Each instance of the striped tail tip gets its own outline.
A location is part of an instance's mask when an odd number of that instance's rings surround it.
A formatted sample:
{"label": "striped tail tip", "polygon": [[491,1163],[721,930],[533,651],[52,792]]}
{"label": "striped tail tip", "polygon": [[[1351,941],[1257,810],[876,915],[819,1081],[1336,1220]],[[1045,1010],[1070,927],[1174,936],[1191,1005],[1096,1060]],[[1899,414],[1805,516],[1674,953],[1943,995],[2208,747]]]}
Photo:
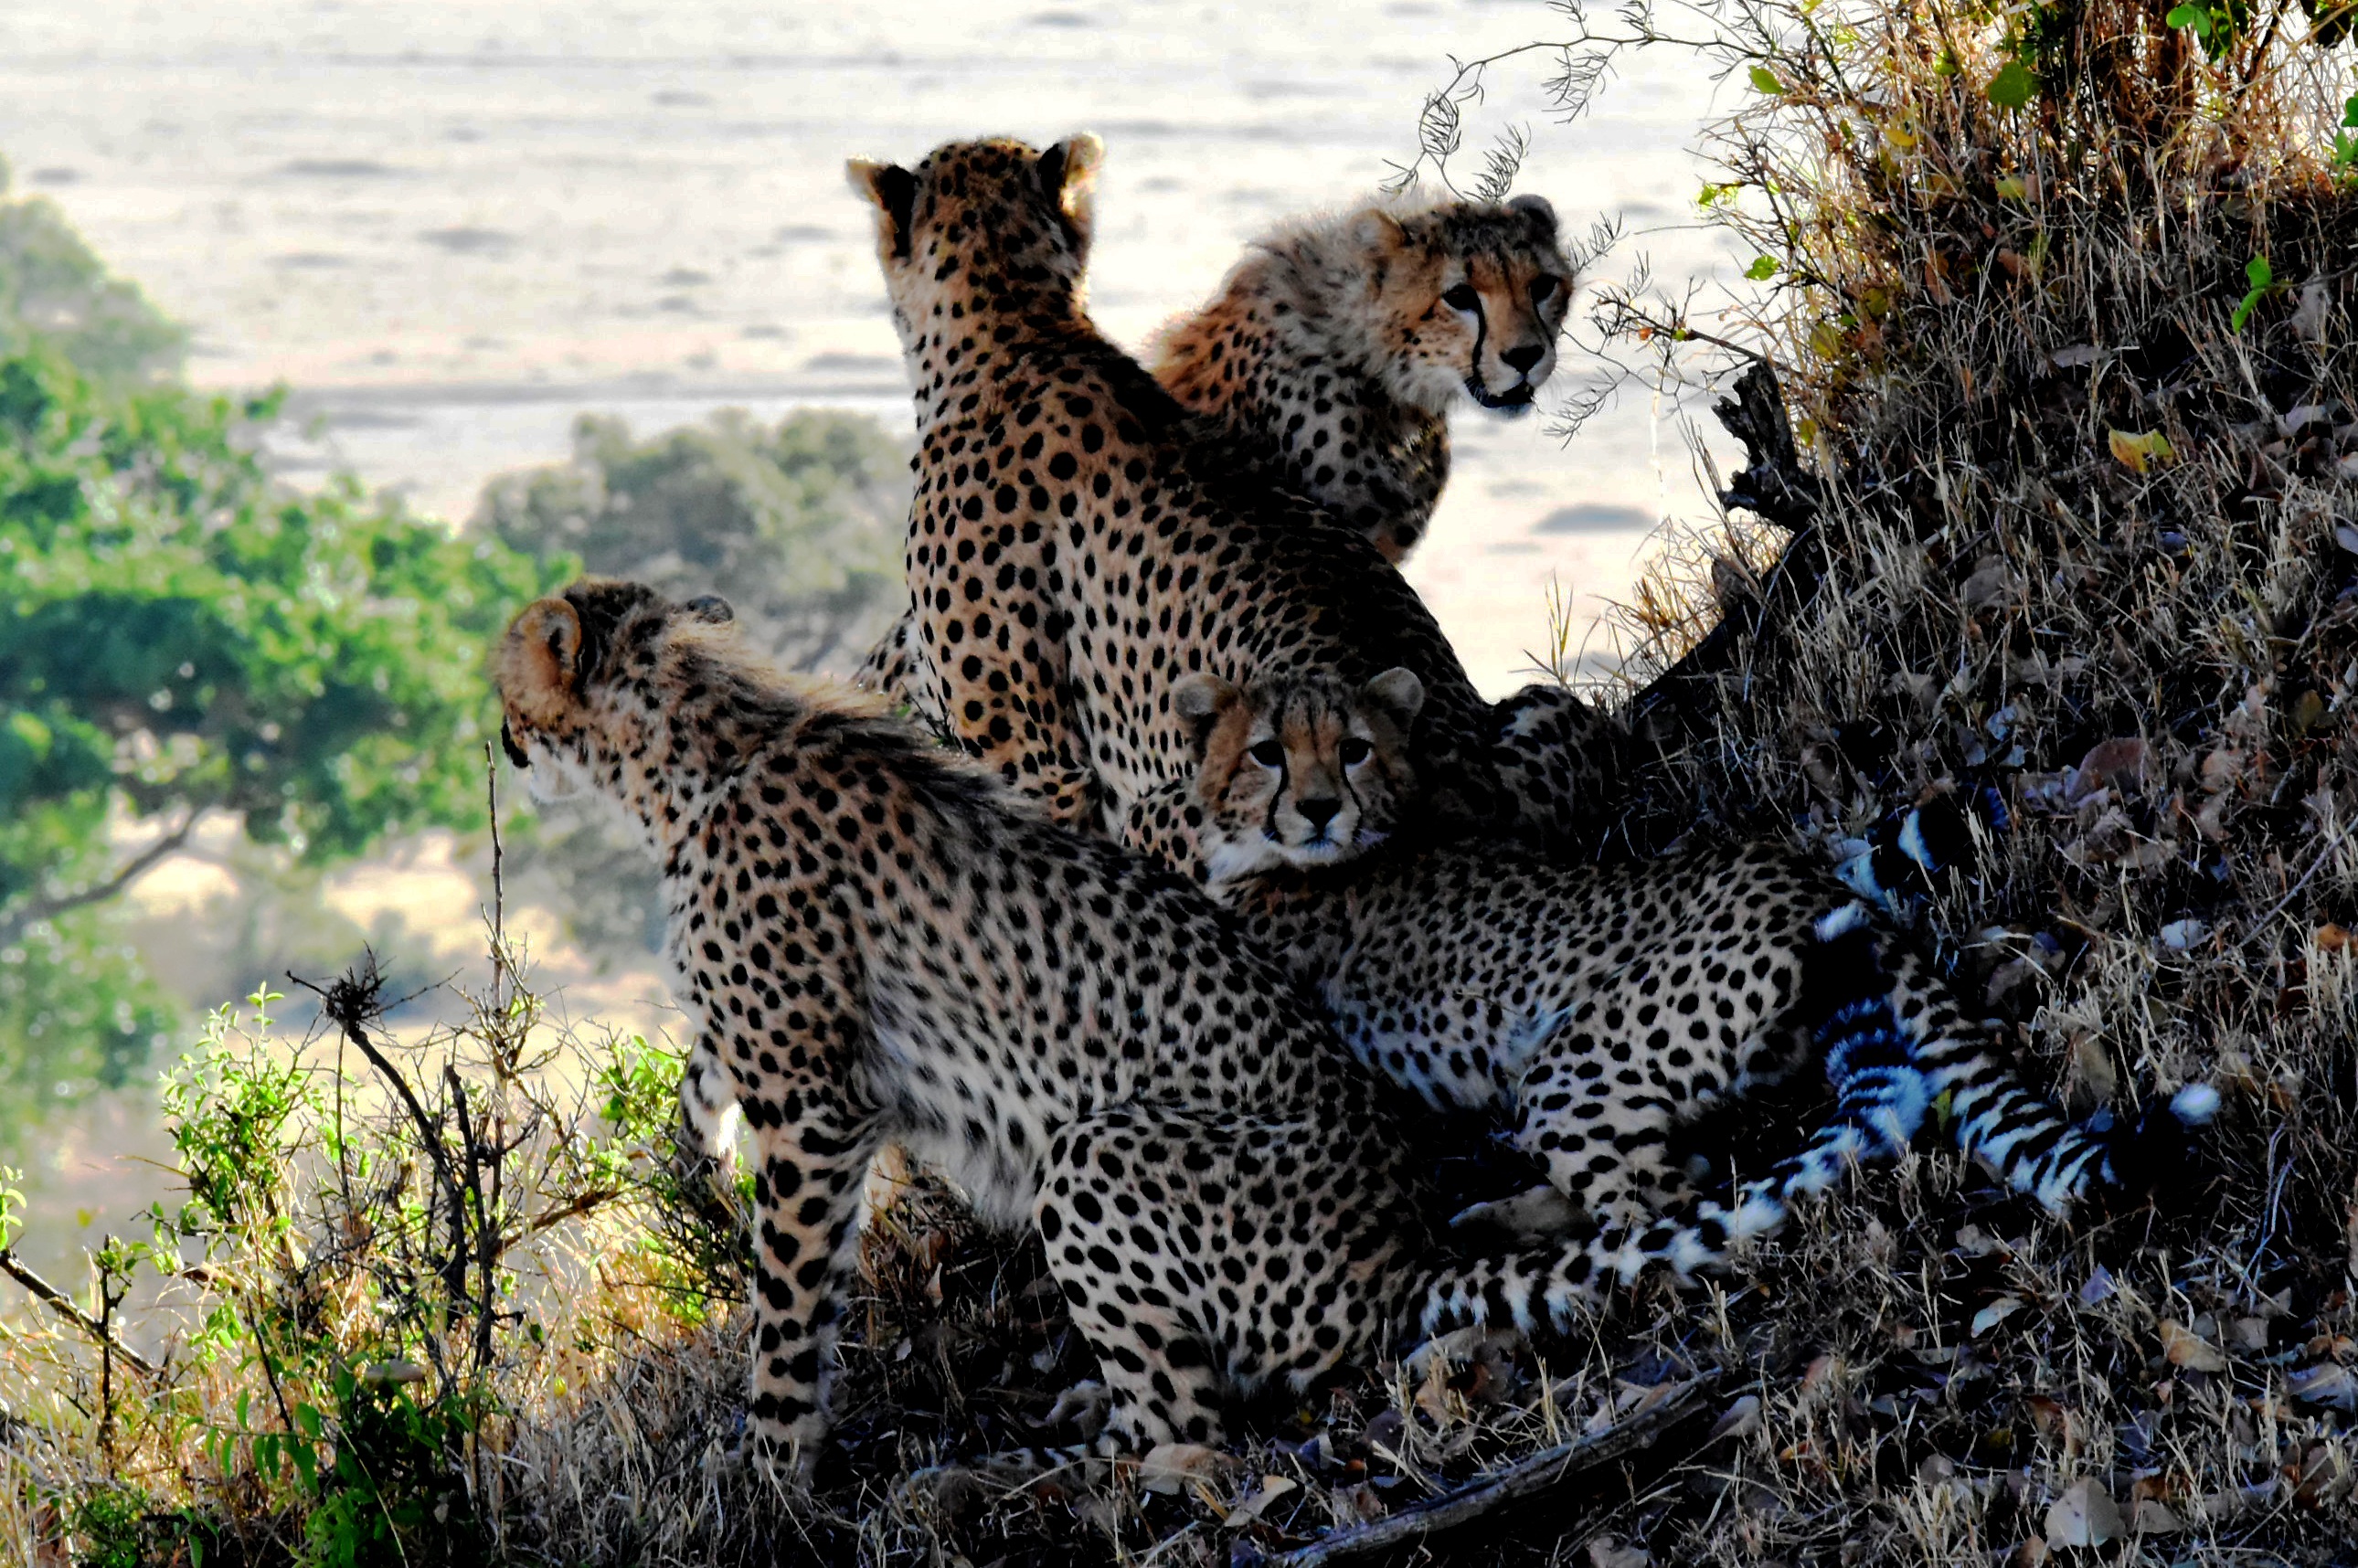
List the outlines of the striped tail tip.
{"label": "striped tail tip", "polygon": [[2212,1123],[2223,1106],[2218,1090],[2207,1084],[2190,1084],[2180,1088],[2163,1105],[2149,1107],[2134,1127],[2114,1130],[2106,1162],[2110,1187],[2137,1197],[2187,1191],[2188,1180],[2194,1173],[2202,1130]]}

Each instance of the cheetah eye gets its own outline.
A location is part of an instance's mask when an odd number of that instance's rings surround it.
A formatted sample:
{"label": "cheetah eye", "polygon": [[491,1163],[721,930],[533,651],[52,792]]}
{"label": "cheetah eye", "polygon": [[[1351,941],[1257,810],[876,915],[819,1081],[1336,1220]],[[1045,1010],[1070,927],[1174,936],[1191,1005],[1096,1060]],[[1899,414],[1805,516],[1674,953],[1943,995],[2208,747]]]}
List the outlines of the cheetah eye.
{"label": "cheetah eye", "polygon": [[1470,312],[1477,309],[1479,303],[1478,292],[1469,284],[1461,282],[1443,293],[1442,301],[1457,310]]}
{"label": "cheetah eye", "polygon": [[1350,735],[1342,741],[1338,748],[1338,754],[1341,762],[1347,767],[1357,766],[1366,762],[1371,753],[1372,747],[1366,739]]}
{"label": "cheetah eye", "polygon": [[1249,755],[1258,762],[1266,767],[1274,768],[1282,766],[1284,761],[1284,751],[1282,745],[1273,738],[1257,743],[1249,749]]}
{"label": "cheetah eye", "polygon": [[1552,276],[1542,276],[1534,279],[1529,287],[1529,293],[1534,306],[1544,306],[1562,286],[1560,280]]}

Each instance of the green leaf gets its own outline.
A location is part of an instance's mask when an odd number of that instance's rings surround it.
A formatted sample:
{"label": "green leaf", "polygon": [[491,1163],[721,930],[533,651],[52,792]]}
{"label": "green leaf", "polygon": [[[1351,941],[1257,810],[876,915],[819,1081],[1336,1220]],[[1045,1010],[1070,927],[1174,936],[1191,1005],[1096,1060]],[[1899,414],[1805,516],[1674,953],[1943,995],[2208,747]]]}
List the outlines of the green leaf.
{"label": "green leaf", "polygon": [[2008,61],[1993,78],[1985,91],[1990,103],[2002,108],[2021,109],[2036,95],[2037,82],[2030,71],[2019,61]]}
{"label": "green leaf", "polygon": [[2343,128],[2358,128],[2358,94],[2353,94],[2345,101],[2343,118],[2341,123]]}
{"label": "green leaf", "polygon": [[317,1408],[307,1402],[297,1402],[293,1409],[295,1422],[307,1435],[315,1440],[322,1437],[323,1426],[320,1412]]}
{"label": "green leaf", "polygon": [[1767,280],[1778,271],[1778,264],[1774,258],[1764,254],[1758,257],[1745,269],[1744,276],[1756,281]]}
{"label": "green leaf", "polygon": [[1765,94],[1780,95],[1785,92],[1784,86],[1775,73],[1763,65],[1751,66],[1748,75],[1751,85],[1758,91]]}
{"label": "green leaf", "polygon": [[2265,256],[2256,256],[2248,261],[2245,270],[2247,282],[2253,289],[2265,289],[2273,283],[2272,267]]}
{"label": "green leaf", "polygon": [[2192,4],[2180,4],[2168,13],[2165,18],[2165,25],[2173,29],[2192,28],[2200,39],[2207,41],[2212,26],[2212,15],[2208,7]]}

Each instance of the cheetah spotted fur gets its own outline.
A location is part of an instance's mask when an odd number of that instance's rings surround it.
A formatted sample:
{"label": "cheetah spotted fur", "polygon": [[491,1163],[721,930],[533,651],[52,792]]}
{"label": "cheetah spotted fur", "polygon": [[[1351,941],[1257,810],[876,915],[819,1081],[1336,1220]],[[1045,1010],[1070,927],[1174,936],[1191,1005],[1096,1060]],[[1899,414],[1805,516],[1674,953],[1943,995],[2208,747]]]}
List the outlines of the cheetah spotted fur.
{"label": "cheetah spotted fur", "polygon": [[1631,1225],[1688,1206],[1690,1173],[1668,1160],[1667,1135],[1708,1105],[1782,1077],[1815,1057],[1837,1093],[1837,1109],[1801,1152],[1749,1184],[1719,1216],[1730,1242],[1774,1230],[1794,1195],[1825,1189],[1850,1162],[1899,1152],[1944,1095],[1960,1144],[2058,1214],[2097,1189],[2150,1177],[2158,1159],[2216,1104],[2210,1089],[2188,1088],[2146,1134],[2097,1135],[2068,1123],[1974,1025],[1919,954],[1878,925],[1858,893],[1824,868],[1761,843],[1614,867],[1548,865],[1508,846],[1422,843],[1400,829],[1416,808],[1410,730],[1421,692],[1412,672],[1393,669],[1356,688],[1324,676],[1285,677],[1244,690],[1204,676],[1182,685],[1174,701],[1195,722],[1205,853],[1217,884],[1260,941],[1323,1000],[1360,1060],[1441,1108],[1491,1109],[1511,1121],[1515,1141],[1548,1172],[1554,1195],[1529,1195],[1510,1213],[1561,1221],[1571,1213]]}
{"label": "cheetah spotted fur", "polygon": [[[745,645],[719,600],[674,604],[640,585],[586,580],[519,613],[495,659],[505,748],[541,798],[590,795],[617,806],[660,858],[676,994],[698,1028],[681,1092],[685,1131],[718,1156],[738,1112],[751,1131],[757,1218],[751,1437],[806,1476],[823,1438],[866,1167],[884,1140],[907,1144],[961,1184],[987,1221],[1036,1227],[1074,1318],[1105,1368],[1115,1444],[1220,1441],[1222,1400],[1280,1379],[1298,1389],[1343,1358],[1395,1349],[1418,1322],[1465,1322],[1464,1269],[1426,1224],[1404,1137],[1323,1017],[1199,889],[1119,846],[1067,830],[855,687],[779,674]],[[1486,1284],[1533,1292],[1609,1278],[1618,1261],[1603,1238],[1479,1263]]]}

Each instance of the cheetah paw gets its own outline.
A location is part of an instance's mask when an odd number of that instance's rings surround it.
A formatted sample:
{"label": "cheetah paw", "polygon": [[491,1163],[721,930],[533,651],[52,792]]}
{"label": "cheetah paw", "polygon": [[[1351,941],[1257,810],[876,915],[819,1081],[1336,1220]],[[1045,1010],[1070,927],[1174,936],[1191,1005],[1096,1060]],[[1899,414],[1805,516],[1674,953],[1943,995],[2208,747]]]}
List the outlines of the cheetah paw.
{"label": "cheetah paw", "polygon": [[1453,1228],[1494,1231],[1515,1242],[1541,1241],[1557,1237],[1571,1229],[1581,1217],[1581,1210],[1554,1187],[1540,1184],[1510,1197],[1473,1205],[1456,1214],[1449,1222]]}

